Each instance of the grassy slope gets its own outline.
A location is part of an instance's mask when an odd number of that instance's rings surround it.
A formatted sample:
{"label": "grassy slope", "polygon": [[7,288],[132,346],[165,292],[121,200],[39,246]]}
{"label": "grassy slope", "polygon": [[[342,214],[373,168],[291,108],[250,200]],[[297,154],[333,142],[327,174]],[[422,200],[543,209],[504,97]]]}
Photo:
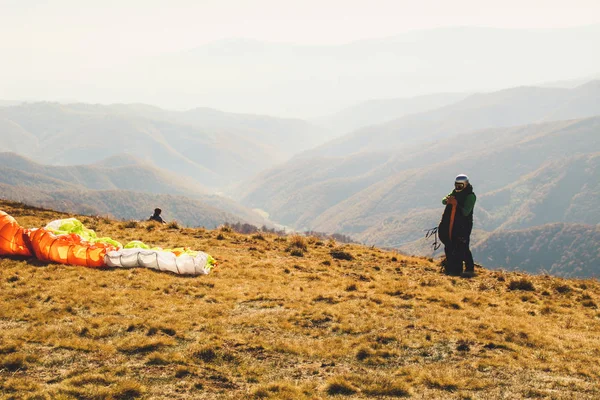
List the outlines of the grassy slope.
{"label": "grassy slope", "polygon": [[[600,368],[596,361],[600,355],[600,283],[596,280],[574,280],[481,270],[474,280],[445,277],[432,261],[356,245],[342,247],[356,258],[351,261],[333,259],[329,252],[343,246],[310,238],[241,235],[224,230],[148,228],[149,223],[130,224],[82,216],[85,225],[121,241],[136,239],[163,246],[185,245],[208,251],[220,264],[210,275],[190,278],[142,269],[97,270],[0,257],[0,393],[4,398],[93,399],[151,398],[155,399],[326,398],[335,393],[346,399],[406,395],[415,398],[600,398]],[[38,227],[65,214],[3,202],[0,206],[25,227]],[[287,249],[295,244],[308,246],[303,257],[293,257]]]}

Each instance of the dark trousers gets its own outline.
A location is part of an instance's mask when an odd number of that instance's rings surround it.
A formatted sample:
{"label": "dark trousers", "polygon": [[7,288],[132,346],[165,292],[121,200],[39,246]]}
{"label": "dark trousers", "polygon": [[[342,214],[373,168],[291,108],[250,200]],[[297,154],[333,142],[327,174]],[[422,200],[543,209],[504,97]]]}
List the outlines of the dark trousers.
{"label": "dark trousers", "polygon": [[474,271],[474,263],[472,254],[470,250],[470,235],[465,238],[458,238],[444,247],[446,258],[446,272],[451,275],[460,275],[463,271],[463,263],[464,261],[466,271]]}
{"label": "dark trousers", "polygon": [[472,254],[470,250],[470,237],[469,235],[466,239],[464,251],[464,255],[465,269],[468,271],[473,271],[474,269],[474,262]]}

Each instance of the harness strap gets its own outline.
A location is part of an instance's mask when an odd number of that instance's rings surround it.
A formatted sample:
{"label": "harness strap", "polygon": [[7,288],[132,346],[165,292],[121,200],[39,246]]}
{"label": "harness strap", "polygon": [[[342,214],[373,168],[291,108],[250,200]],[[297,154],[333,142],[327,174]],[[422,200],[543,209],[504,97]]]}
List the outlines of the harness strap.
{"label": "harness strap", "polygon": [[451,242],[452,240],[452,234],[455,217],[457,205],[457,203],[453,203],[450,217],[449,228],[449,238]]}
{"label": "harness strap", "polygon": [[441,243],[438,242],[438,227],[433,227],[435,228],[427,229],[426,232],[426,239],[432,236],[434,237],[434,241],[432,245],[434,251],[440,248],[441,244]]}

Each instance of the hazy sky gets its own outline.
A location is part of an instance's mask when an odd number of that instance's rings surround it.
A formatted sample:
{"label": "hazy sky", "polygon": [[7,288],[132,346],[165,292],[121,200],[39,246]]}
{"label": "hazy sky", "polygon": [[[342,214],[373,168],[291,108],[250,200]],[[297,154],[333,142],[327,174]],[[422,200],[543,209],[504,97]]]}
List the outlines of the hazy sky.
{"label": "hazy sky", "polygon": [[383,0],[179,0],[156,0],[0,0],[0,33],[1,47],[43,52],[53,50],[61,52],[82,51],[90,55],[93,47],[95,54],[107,52],[128,54],[137,53],[141,54],[190,48],[223,38],[240,37],[274,41],[317,44],[343,43],[364,38],[385,37],[409,30],[462,25],[513,28],[555,28],[600,23],[600,1],[596,0]]}
{"label": "hazy sky", "polygon": [[600,23],[600,0],[366,0],[191,0],[0,0],[0,98],[59,98],[50,88],[45,91],[20,90],[21,87],[45,86],[49,79],[67,84],[79,76],[89,77],[107,68],[115,68],[136,58],[194,48],[224,38],[247,38],[278,42],[306,44],[339,44],[362,39],[391,36],[411,30],[455,26],[470,26],[512,28],[561,28]]}

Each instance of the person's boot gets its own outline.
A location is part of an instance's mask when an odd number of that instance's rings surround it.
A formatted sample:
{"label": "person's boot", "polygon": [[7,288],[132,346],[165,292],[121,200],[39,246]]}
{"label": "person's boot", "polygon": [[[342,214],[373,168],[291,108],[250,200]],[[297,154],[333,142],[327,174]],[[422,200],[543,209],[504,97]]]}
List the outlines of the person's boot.
{"label": "person's boot", "polygon": [[459,261],[455,259],[451,259],[449,263],[447,268],[448,272],[448,275],[453,276],[461,276],[463,269],[462,261]]}
{"label": "person's boot", "polygon": [[474,266],[467,266],[465,270],[461,275],[463,277],[467,278],[471,278],[475,276],[475,273]]}

